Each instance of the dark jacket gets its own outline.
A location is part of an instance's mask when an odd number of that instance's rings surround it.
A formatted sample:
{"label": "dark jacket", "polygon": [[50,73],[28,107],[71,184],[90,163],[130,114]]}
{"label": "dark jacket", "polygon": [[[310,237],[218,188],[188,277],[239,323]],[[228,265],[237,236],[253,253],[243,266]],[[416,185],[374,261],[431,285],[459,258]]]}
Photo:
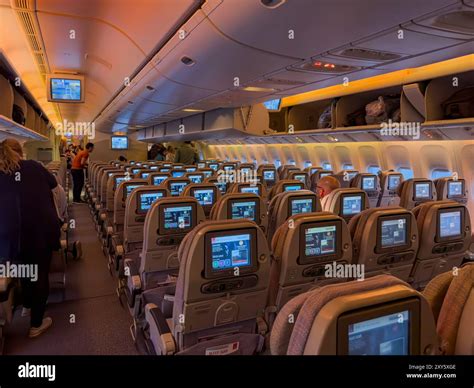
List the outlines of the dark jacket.
{"label": "dark jacket", "polygon": [[54,203],[52,191],[57,185],[56,178],[35,160],[20,161],[20,169],[10,176],[0,172],[0,260],[15,260],[20,253],[31,258],[29,264],[35,263],[36,252],[52,249],[59,249],[60,227]]}

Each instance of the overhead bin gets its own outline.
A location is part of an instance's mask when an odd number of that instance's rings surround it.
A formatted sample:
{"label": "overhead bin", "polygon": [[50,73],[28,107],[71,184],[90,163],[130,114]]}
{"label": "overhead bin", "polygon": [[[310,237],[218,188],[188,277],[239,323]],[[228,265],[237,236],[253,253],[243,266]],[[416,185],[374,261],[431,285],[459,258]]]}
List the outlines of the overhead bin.
{"label": "overhead bin", "polygon": [[[239,2],[233,1],[225,1],[207,14],[209,19],[223,33],[244,44],[269,52],[301,58],[307,58],[317,54],[348,43],[345,39],[348,34],[355,39],[359,39],[384,29],[388,26],[395,26],[448,5],[455,3],[455,0],[434,0],[419,2],[415,1],[371,0],[365,2],[363,8],[358,1],[339,0],[325,1],[287,1],[276,7],[266,7],[261,0],[247,1],[244,6],[240,6]],[[344,13],[332,12],[334,8],[339,6],[344,8]],[[288,39],[290,30],[294,30],[294,39]],[[302,25],[309,26],[302,29],[297,28]],[[237,11],[240,18],[234,18]],[[242,21],[247,21],[243,26]]]}
{"label": "overhead bin", "polygon": [[146,141],[173,141],[200,140],[224,138],[241,138],[244,136],[262,136],[269,132],[268,121],[268,115],[263,105],[252,106],[233,109],[228,108],[224,109],[220,109],[195,115],[182,119],[171,121],[163,125],[153,126],[139,131],[139,139]]}

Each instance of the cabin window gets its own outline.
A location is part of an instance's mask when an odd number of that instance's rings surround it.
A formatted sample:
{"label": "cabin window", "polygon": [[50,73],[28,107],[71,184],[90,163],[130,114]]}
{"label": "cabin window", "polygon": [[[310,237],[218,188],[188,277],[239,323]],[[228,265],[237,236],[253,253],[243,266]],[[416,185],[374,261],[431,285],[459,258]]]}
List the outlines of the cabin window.
{"label": "cabin window", "polygon": [[295,160],[291,159],[288,161],[288,164],[292,165],[296,165],[296,164]]}
{"label": "cabin window", "polygon": [[353,170],[354,168],[353,164],[349,163],[345,163],[342,165],[342,169],[345,170]]}
{"label": "cabin window", "polygon": [[373,165],[372,165],[367,168],[367,172],[373,174],[378,175],[381,170],[379,166]]}
{"label": "cabin window", "polygon": [[310,161],[306,161],[305,160],[304,165],[305,168],[310,167],[312,166],[312,162]]}
{"label": "cabin window", "polygon": [[414,176],[413,170],[409,168],[405,167],[399,167],[398,170],[403,176],[404,180],[412,179]]}
{"label": "cabin window", "polygon": [[449,170],[445,169],[434,169],[431,174],[431,179],[433,180],[446,177],[451,177],[452,175],[452,174]]}
{"label": "cabin window", "polygon": [[277,167],[277,168],[281,166],[281,161],[278,159],[277,158],[274,162],[275,167]]}
{"label": "cabin window", "polygon": [[332,170],[332,168],[331,163],[327,162],[323,162],[322,164],[322,168],[325,170]]}

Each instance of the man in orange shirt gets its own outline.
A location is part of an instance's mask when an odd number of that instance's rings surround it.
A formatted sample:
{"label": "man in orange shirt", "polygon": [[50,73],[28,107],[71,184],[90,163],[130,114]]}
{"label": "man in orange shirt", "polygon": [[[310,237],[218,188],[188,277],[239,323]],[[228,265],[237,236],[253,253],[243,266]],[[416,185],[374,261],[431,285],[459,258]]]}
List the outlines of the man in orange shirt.
{"label": "man in orange shirt", "polygon": [[73,203],[85,203],[81,198],[81,194],[84,186],[84,170],[87,166],[87,164],[90,153],[92,153],[94,149],[94,143],[87,143],[85,150],[78,152],[74,159],[72,163],[71,171],[73,182]]}

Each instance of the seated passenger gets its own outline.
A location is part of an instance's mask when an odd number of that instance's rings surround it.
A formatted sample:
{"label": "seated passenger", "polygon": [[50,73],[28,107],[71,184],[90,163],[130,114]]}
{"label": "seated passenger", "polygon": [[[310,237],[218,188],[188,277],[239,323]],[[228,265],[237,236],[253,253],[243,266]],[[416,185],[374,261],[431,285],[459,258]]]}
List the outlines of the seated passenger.
{"label": "seated passenger", "polygon": [[319,196],[320,200],[329,194],[334,190],[341,187],[339,182],[335,177],[331,176],[323,176],[319,181],[316,187],[318,196]]}

